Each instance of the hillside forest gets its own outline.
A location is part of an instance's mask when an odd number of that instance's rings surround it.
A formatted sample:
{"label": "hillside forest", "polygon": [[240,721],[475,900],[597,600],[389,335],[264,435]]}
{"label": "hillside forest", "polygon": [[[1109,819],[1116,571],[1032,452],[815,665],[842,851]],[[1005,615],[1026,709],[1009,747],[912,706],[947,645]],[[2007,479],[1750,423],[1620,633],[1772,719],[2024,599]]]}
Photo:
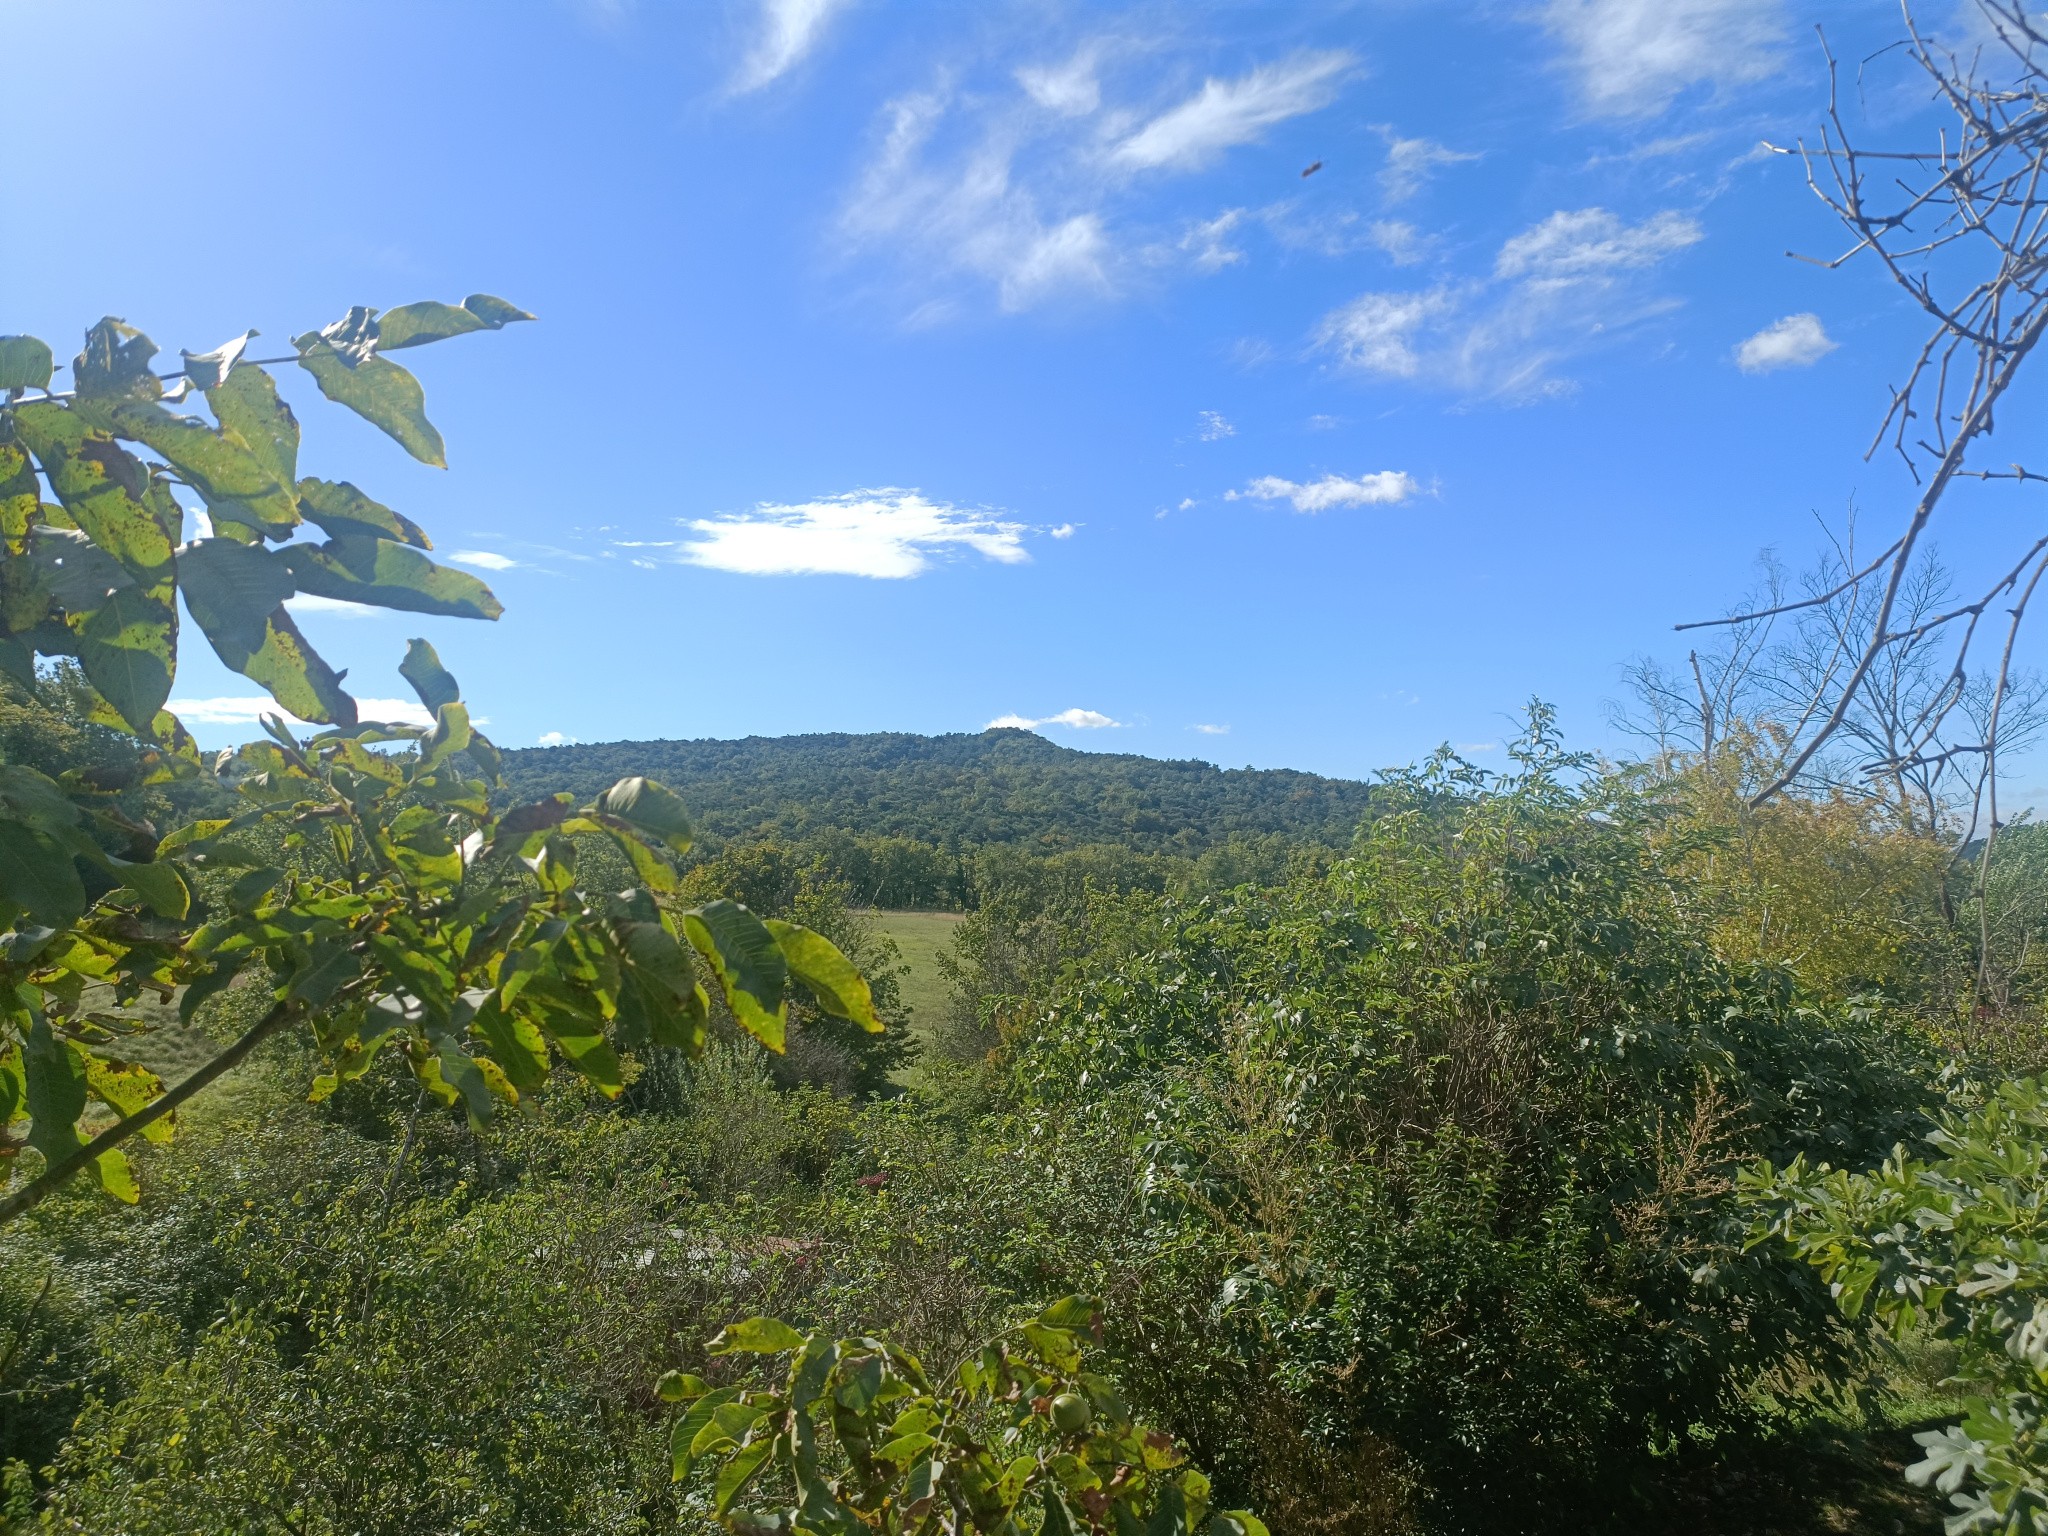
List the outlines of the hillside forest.
{"label": "hillside forest", "polygon": [[[296,385],[312,430],[339,407],[426,464],[443,456],[407,354],[533,319],[482,294],[349,312],[260,358],[248,337],[172,363],[125,321],[96,322],[62,382],[45,341],[0,336],[0,1530],[162,1536],[618,1535],[672,1531],[903,1536],[1481,1536],[1485,1533],[2048,1531],[2048,828],[1996,800],[1996,752],[2024,749],[2048,707],[2025,666],[1916,647],[1970,605],[1920,527],[1870,563],[1845,542],[1798,578],[1777,570],[1676,668],[1629,663],[1604,754],[1533,699],[1496,767],[1443,750],[1363,782],[1063,750],[1023,730],[500,749],[431,645],[413,640],[400,668],[428,725],[371,720],[293,622],[294,595],[487,622],[500,606],[481,579],[436,560],[427,531],[354,484],[299,476]],[[168,709],[183,629],[278,703],[255,740],[204,754]],[[2016,206],[2036,224],[2043,97],[2024,50],[2014,93],[1996,97],[1996,150],[2034,156]],[[672,637],[677,666],[774,676],[740,640]],[[2039,544],[1993,594],[2017,622],[2043,559]],[[2048,314],[2015,304],[2026,342],[1986,341],[2008,380]],[[1938,447],[1958,457],[1987,432],[2000,383]]]}

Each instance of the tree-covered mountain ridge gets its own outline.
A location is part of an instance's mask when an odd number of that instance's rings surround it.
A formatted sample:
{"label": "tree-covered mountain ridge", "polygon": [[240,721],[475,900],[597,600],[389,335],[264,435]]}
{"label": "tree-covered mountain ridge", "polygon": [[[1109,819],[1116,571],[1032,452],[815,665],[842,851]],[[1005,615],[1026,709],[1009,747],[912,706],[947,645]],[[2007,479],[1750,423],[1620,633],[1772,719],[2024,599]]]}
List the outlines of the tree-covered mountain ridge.
{"label": "tree-covered mountain ridge", "polygon": [[1053,848],[1113,842],[1143,852],[1195,855],[1233,838],[1276,836],[1343,847],[1367,813],[1373,792],[1369,784],[1286,769],[1224,769],[1206,761],[1075,750],[1021,729],[999,728],[975,734],[827,733],[738,739],[622,741],[507,751],[507,781],[517,793],[594,792],[628,773],[657,778],[684,797],[704,833],[719,839],[770,833],[795,836],[827,828],[961,846],[1013,844]]}

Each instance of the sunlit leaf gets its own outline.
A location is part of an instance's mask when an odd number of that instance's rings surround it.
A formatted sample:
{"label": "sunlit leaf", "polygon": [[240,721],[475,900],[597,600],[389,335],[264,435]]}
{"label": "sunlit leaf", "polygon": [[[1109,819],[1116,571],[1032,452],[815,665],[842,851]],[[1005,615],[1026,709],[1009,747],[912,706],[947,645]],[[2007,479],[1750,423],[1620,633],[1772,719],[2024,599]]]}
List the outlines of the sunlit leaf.
{"label": "sunlit leaf", "polygon": [[354,701],[341,689],[339,676],[308,646],[282,602],[294,591],[291,572],[279,552],[211,538],[187,546],[178,561],[186,605],[225,665],[263,685],[286,711],[304,720],[350,725],[357,719]]}
{"label": "sunlit leaf", "polygon": [[17,434],[44,469],[67,513],[94,543],[140,579],[148,582],[171,561],[174,540],[147,503],[151,479],[146,467],[102,429],[91,426],[81,415],[57,404],[40,402],[17,407],[13,413]]}
{"label": "sunlit leaf", "polygon": [[172,688],[177,650],[176,610],[140,588],[126,588],[113,593],[76,627],[78,661],[95,690],[115,708],[130,729],[139,735],[149,736]]}
{"label": "sunlit leaf", "polygon": [[620,780],[600,796],[596,804],[600,810],[660,839],[678,852],[687,852],[694,840],[694,832],[681,798],[656,781],[636,776]]}
{"label": "sunlit leaf", "polygon": [[714,1355],[742,1353],[770,1354],[786,1352],[802,1348],[806,1336],[785,1322],[771,1317],[757,1316],[728,1326],[719,1332],[709,1343],[708,1352]]}
{"label": "sunlit leaf", "polygon": [[445,468],[445,448],[440,435],[424,415],[424,393],[414,375],[383,357],[368,355],[351,365],[333,342],[315,333],[295,338],[299,364],[313,376],[326,397],[353,410],[392,437],[419,461]]}
{"label": "sunlit leaf", "polygon": [[347,481],[332,483],[312,478],[300,479],[297,486],[300,508],[306,518],[334,537],[382,538],[424,549],[432,547],[430,539],[416,523],[368,497]]}
{"label": "sunlit leaf", "polygon": [[181,350],[185,375],[196,388],[209,392],[218,389],[231,375],[251,340],[259,333],[251,329],[208,352],[197,354]]}
{"label": "sunlit leaf", "polygon": [[234,369],[221,384],[207,389],[206,398],[224,433],[246,448],[263,470],[271,488],[253,500],[243,501],[228,497],[208,500],[215,521],[233,520],[281,537],[300,522],[295,479],[301,430],[288,404],[279,396],[273,377],[261,367],[246,365]]}
{"label": "sunlit leaf", "polygon": [[0,336],[0,392],[27,388],[46,389],[52,376],[54,364],[52,349],[33,335]]}
{"label": "sunlit leaf", "polygon": [[152,375],[149,364],[158,350],[148,336],[113,317],[105,317],[87,332],[85,347],[73,361],[73,382],[80,398],[116,398],[154,400],[162,393],[161,382]]}
{"label": "sunlit leaf", "polygon": [[881,1033],[885,1027],[875,1013],[869,983],[835,945],[812,930],[772,918],[764,923],[775,939],[792,975],[809,989],[825,1012],[855,1023],[868,1033]]}
{"label": "sunlit leaf", "polygon": [[334,599],[385,608],[464,618],[495,619],[503,612],[502,606],[484,583],[467,573],[438,565],[415,548],[386,539],[336,538],[322,545],[292,545],[279,552],[289,564],[299,591]]}
{"label": "sunlit leaf", "polygon": [[785,1045],[786,1018],[784,997],[789,969],[771,932],[743,906],[722,898],[683,915],[685,931],[693,946],[711,963],[729,1007],[739,1024],[771,1050],[780,1053]]}

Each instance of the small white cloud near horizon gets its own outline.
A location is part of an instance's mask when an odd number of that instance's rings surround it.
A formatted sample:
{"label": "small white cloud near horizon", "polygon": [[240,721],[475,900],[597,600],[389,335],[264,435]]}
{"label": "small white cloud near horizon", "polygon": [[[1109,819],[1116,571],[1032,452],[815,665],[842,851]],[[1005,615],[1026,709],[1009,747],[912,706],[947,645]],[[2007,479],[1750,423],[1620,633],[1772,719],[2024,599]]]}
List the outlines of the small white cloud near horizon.
{"label": "small white cloud near horizon", "polygon": [[1199,424],[1199,436],[1202,441],[1211,442],[1235,436],[1237,428],[1219,412],[1211,410],[1202,410],[1197,413]]}
{"label": "small white cloud near horizon", "polygon": [[[264,714],[281,717],[289,726],[316,729],[324,728],[291,715],[268,696],[230,696],[205,698],[171,698],[164,707],[189,724],[259,727]],[[359,719],[428,727],[436,722],[416,700],[388,698],[359,698],[357,704]]]}
{"label": "small white cloud near horizon", "polygon": [[1817,313],[1805,312],[1784,317],[1741,342],[1734,351],[1734,360],[1743,372],[1753,374],[1788,368],[1811,366],[1840,345],[1828,336]]}
{"label": "small white cloud near horizon", "polygon": [[1049,725],[1078,729],[1122,728],[1123,723],[1097,711],[1074,707],[1046,717],[1032,718],[1013,713],[1004,715],[990,721],[983,730],[1014,729],[1033,730]]}
{"label": "small white cloud near horizon", "polygon": [[1664,109],[1685,87],[1702,84],[1719,89],[1761,81],[1779,70],[1786,34],[1783,0],[1547,0],[1541,24],[1562,44],[1587,109],[1597,117],[1646,117]]}
{"label": "small white cloud near horizon", "polygon": [[473,566],[487,571],[498,572],[516,568],[520,562],[496,552],[480,550],[456,550],[445,557],[451,563]]}
{"label": "small white cloud near horizon", "polygon": [[1230,734],[1231,726],[1227,723],[1221,724],[1198,723],[1188,727],[1194,731],[1207,735],[1217,736]]}
{"label": "small white cloud near horizon", "polygon": [[556,746],[575,743],[576,739],[558,730],[551,730],[540,734],[536,741],[538,745],[544,747]]}
{"label": "small white cloud near horizon", "polygon": [[744,94],[763,88],[796,66],[818,44],[832,15],[845,7],[847,0],[761,0],[758,37],[733,83],[734,94]]}
{"label": "small white cloud near horizon", "polygon": [[1342,50],[1300,54],[1282,63],[1262,65],[1233,80],[1208,79],[1194,96],[1158,115],[1120,142],[1111,154],[1112,161],[1132,169],[1194,169],[1206,163],[1222,151],[1257,139],[1268,126],[1323,108],[1336,98],[1340,79],[1356,65],[1355,56]]}
{"label": "small white cloud near horizon", "polygon": [[905,579],[923,574],[941,557],[967,550],[999,563],[1016,564],[1030,561],[1022,541],[1031,528],[984,508],[964,508],[928,499],[917,490],[880,486],[796,504],[761,503],[750,511],[683,521],[693,537],[672,541],[627,541],[622,548],[667,551],[670,560],[745,575],[849,575],[879,579]]}
{"label": "small white cloud near horizon", "polygon": [[1422,492],[1422,486],[1406,471],[1383,471],[1351,478],[1330,473],[1313,482],[1299,483],[1276,476],[1263,476],[1253,480],[1243,491],[1232,490],[1225,493],[1225,500],[1289,501],[1297,512],[1316,513],[1339,507],[1399,504]]}

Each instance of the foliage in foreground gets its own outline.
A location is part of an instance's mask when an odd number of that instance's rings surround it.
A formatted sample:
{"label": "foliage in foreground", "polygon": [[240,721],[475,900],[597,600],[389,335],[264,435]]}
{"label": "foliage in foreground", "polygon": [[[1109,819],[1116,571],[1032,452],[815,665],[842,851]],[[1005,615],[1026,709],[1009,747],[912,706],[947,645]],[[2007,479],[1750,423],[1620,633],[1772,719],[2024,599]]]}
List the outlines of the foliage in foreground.
{"label": "foliage in foreground", "polygon": [[1798,1158],[1781,1169],[1766,1166],[1744,1174],[1745,1194],[1757,1209],[1752,1244],[1783,1242],[1819,1273],[1846,1318],[1872,1315],[1899,1336],[1926,1331],[1956,1347],[1955,1381],[1974,1401],[1960,1424],[1918,1435],[1926,1456],[1906,1473],[1912,1482],[1946,1493],[1958,1512],[1948,1523],[1949,1532],[2039,1533],[2048,1530],[2048,1209],[2048,1080],[2028,1079],[2002,1084],[1976,1112],[1944,1115],[1926,1137],[1934,1154],[1915,1157],[1902,1144],[1879,1168],[1859,1174]]}
{"label": "foliage in foreground", "polygon": [[[715,1388],[701,1377],[672,1371],[658,1385],[663,1400],[689,1404],[672,1433],[674,1476],[680,1482],[706,1459],[716,1467],[712,1510],[734,1532],[885,1533],[1041,1532],[1041,1536],[1072,1536],[1081,1531],[1177,1536],[1266,1536],[1265,1526],[1247,1511],[1213,1509],[1208,1478],[1188,1465],[1168,1436],[1139,1425],[1109,1379],[1083,1368],[1082,1331],[1101,1332],[1099,1309],[1091,1301],[1069,1296],[975,1350],[938,1386],[911,1353],[883,1339],[801,1332],[776,1318],[757,1317],[725,1328],[711,1346],[711,1355],[790,1355],[787,1378],[772,1389]],[[784,1507],[747,1507],[757,1478],[791,1501]]]}

